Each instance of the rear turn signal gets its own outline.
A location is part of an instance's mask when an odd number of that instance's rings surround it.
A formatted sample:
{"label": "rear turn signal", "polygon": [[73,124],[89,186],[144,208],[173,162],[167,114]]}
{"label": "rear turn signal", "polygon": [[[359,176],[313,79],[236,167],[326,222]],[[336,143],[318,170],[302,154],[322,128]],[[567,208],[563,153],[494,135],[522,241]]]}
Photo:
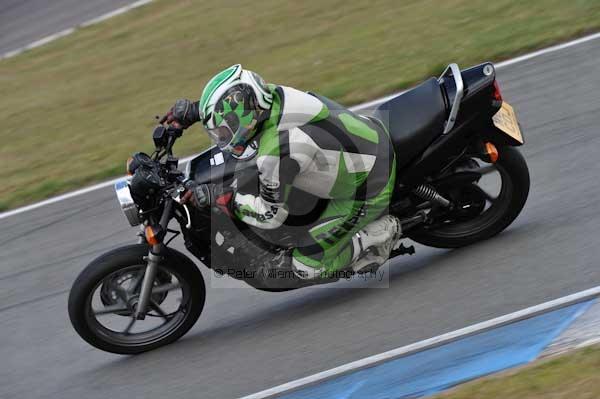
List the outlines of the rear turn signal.
{"label": "rear turn signal", "polygon": [[499,155],[498,151],[494,144],[490,142],[486,142],[485,145],[485,149],[486,155],[490,163],[496,163],[498,159]]}
{"label": "rear turn signal", "polygon": [[497,80],[494,80],[493,87],[494,90],[493,91],[492,96],[494,100],[499,101],[503,101],[501,92]]}

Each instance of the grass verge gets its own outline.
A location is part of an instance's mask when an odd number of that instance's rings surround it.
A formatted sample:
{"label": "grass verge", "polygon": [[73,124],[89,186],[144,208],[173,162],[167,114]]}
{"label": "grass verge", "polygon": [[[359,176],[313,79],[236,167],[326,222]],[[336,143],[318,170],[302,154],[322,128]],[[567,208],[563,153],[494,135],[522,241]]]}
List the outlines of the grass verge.
{"label": "grass verge", "polygon": [[600,346],[592,346],[564,355],[535,363],[531,365],[496,376],[487,378],[462,385],[451,391],[435,396],[434,399],[558,399],[595,399],[600,398]]}
{"label": "grass verge", "polygon": [[[308,0],[300,2],[280,2],[276,0],[215,2],[186,0],[176,2],[160,0],[97,25],[88,27],[48,45],[0,62],[0,118],[4,123],[0,138],[0,179],[3,184],[0,209],[16,207],[119,174],[128,155],[135,150],[151,150],[150,132],[154,115],[163,112],[179,97],[198,98],[205,81],[218,70],[238,62],[262,74],[267,80],[321,93],[348,105],[407,87],[427,76],[439,73],[444,65],[453,61],[465,66],[488,60],[497,60],[600,29],[600,2],[596,0],[553,0],[518,2],[511,0],[450,0],[442,2],[433,0],[350,2],[339,0]],[[188,155],[207,146],[208,140],[199,128],[192,128],[176,148],[179,155]]]}

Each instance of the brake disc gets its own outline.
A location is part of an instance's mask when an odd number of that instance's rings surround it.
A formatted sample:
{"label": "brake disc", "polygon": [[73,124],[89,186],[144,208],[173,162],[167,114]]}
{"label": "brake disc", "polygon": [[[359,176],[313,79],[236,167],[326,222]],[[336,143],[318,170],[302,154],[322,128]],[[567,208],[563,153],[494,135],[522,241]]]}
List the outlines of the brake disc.
{"label": "brake disc", "polygon": [[[127,300],[131,298],[136,298],[139,294],[139,288],[134,292],[129,292],[131,284],[135,281],[138,275],[137,271],[127,270],[114,273],[104,280],[100,289],[100,299],[104,306],[111,306],[124,301],[119,292],[126,292],[128,297]],[[163,270],[159,269],[154,281],[154,286],[157,286],[171,283],[172,277],[169,273]],[[168,291],[153,294],[151,298],[155,302],[160,305],[167,297]],[[124,316],[130,316],[130,311],[115,313]]]}

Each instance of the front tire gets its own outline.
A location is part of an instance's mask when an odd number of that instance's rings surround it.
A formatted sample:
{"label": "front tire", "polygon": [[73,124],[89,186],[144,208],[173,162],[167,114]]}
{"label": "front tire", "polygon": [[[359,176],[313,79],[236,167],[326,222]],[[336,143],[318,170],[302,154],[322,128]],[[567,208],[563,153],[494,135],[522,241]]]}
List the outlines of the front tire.
{"label": "front tire", "polygon": [[[155,318],[165,321],[164,326],[148,332],[135,332],[132,328],[137,321],[131,322],[135,304],[135,292],[130,292],[118,285],[143,274],[146,263],[144,258],[148,253],[148,245],[138,244],[119,248],[102,255],[90,263],[75,280],[71,289],[68,302],[68,309],[71,322],[78,334],[87,342],[98,349],[119,354],[136,354],[151,350],[174,342],[182,336],[195,324],[204,307],[206,289],[202,275],[193,262],[183,254],[170,248],[164,251],[155,283],[158,292],[161,285],[169,290],[152,295],[153,306],[156,310]],[[116,317],[116,322],[132,324],[127,331],[117,331],[102,324],[99,315]],[[177,312],[168,313],[163,310],[163,302],[171,293],[171,289],[181,289],[181,298],[173,298]],[[178,300],[181,304],[176,306]]]}
{"label": "front tire", "polygon": [[492,237],[498,234],[511,224],[520,213],[526,203],[530,186],[530,178],[528,168],[525,160],[521,153],[515,147],[499,147],[499,158],[495,165],[502,179],[501,189],[493,205],[486,211],[470,220],[454,222],[444,225],[432,227],[425,226],[410,233],[408,237],[417,242],[428,246],[440,248],[456,248],[466,246]]}

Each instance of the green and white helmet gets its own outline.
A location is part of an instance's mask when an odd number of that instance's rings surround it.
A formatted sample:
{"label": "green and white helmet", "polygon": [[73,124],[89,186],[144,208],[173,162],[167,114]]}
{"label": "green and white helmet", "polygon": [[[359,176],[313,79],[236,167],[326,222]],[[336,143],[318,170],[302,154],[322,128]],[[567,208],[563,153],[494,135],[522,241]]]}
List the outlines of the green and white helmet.
{"label": "green and white helmet", "polygon": [[266,111],[270,109],[273,98],[271,92],[261,77],[252,71],[245,70],[238,63],[222,71],[213,77],[204,88],[199,104],[200,116],[209,135],[222,151],[230,152],[234,157],[242,157],[250,141],[256,133]]}

